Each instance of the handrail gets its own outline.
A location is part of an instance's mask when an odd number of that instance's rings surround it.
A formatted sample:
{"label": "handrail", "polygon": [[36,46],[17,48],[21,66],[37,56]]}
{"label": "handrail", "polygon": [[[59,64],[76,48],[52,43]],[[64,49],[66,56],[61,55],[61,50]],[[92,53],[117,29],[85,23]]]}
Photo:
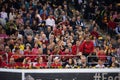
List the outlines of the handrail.
{"label": "handrail", "polygon": [[[72,58],[70,57],[74,58],[79,56],[77,55],[52,55],[51,54],[51,59],[47,59],[50,57],[49,55],[23,55],[22,54],[23,58],[30,57],[35,57],[35,61],[34,59],[31,63],[36,63],[37,61],[36,57],[37,58],[41,56],[46,58],[47,60],[47,62],[42,62],[45,63],[46,63],[48,68],[50,68],[51,63],[52,64],[55,57],[59,57],[59,59],[62,59],[62,57],[67,57],[67,59]],[[87,62],[86,63],[90,64],[88,65],[97,64],[97,62],[89,62],[88,59],[90,57],[94,57],[98,58],[98,56],[92,56],[91,54],[91,56],[87,56],[86,58]],[[59,63],[63,63],[62,64],[66,62],[59,61],[61,62]],[[104,63],[107,65],[108,65],[108,62]],[[12,55],[12,57],[15,56],[17,55]],[[99,56],[100,57],[105,57],[105,56]],[[120,65],[120,61],[118,64]],[[108,57],[107,55],[106,58],[107,57]],[[117,55],[117,57],[118,57],[118,56]],[[7,58],[7,60],[8,60],[8,59]],[[78,65],[78,62],[77,63]],[[9,63],[8,62],[8,64],[9,64]]]}

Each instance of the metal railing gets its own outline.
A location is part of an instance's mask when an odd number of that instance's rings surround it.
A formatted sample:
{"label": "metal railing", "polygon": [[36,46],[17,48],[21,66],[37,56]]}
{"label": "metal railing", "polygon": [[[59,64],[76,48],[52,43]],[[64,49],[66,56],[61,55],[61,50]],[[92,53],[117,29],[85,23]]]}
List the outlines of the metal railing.
{"label": "metal railing", "polygon": [[[47,55],[22,55],[22,57],[20,57],[24,60],[26,57],[30,57],[28,58],[32,59],[31,63],[36,63],[38,58],[41,57],[42,57],[46,60],[43,62],[47,63],[47,66],[50,67],[53,62],[55,57],[58,57],[60,60],[61,65],[62,64],[66,63],[65,62],[61,60],[66,59],[68,60],[69,58],[76,59],[74,60],[79,59],[80,59],[80,56],[76,55],[49,55],[51,56]],[[94,56],[90,55],[92,56],[87,56],[86,59],[86,63],[90,64],[90,65],[99,63],[97,61],[98,59],[103,57],[107,59],[105,61],[105,65],[109,66],[109,60],[106,58],[110,57],[113,57],[111,56],[105,56],[107,57],[103,56]],[[118,60],[119,67],[120,67],[120,63],[118,59],[120,59],[118,56],[116,59],[117,60]],[[8,57],[7,55],[7,64],[9,64]],[[94,58],[95,59],[96,57],[96,61],[94,61],[90,60]],[[13,57],[17,55],[15,55],[10,56]],[[22,60],[21,64],[23,62]],[[75,63],[78,64],[78,63],[79,62]]]}

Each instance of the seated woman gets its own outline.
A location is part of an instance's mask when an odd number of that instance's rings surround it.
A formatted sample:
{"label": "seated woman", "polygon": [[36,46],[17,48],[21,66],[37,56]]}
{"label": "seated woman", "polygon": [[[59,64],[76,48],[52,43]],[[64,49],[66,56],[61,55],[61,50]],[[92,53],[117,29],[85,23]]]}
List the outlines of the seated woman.
{"label": "seated woman", "polygon": [[13,57],[12,58],[11,56],[10,61],[7,67],[11,69],[14,69],[18,67],[18,66]]}
{"label": "seated woman", "polygon": [[45,61],[44,63],[43,57],[40,56],[38,59],[38,61],[35,65],[35,68],[39,69],[40,68],[47,68],[47,65]]}
{"label": "seated woman", "polygon": [[65,65],[65,68],[75,68],[76,66],[75,61],[71,58],[69,58]]}
{"label": "seated woman", "polygon": [[23,60],[22,67],[26,69],[31,69],[32,67],[31,59],[28,57],[27,57]]}
{"label": "seated woman", "polygon": [[15,60],[15,62],[22,62],[24,58],[22,54],[20,52],[20,48],[18,48],[16,47],[13,55],[12,56]]}

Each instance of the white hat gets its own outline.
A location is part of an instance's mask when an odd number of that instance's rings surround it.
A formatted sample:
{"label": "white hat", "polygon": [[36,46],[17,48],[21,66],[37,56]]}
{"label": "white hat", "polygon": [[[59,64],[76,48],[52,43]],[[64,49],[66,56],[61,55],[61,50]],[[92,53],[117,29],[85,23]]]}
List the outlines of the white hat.
{"label": "white hat", "polygon": [[55,57],[54,60],[58,60],[59,58],[60,57]]}
{"label": "white hat", "polygon": [[31,44],[27,43],[26,46],[30,46],[31,48]]}

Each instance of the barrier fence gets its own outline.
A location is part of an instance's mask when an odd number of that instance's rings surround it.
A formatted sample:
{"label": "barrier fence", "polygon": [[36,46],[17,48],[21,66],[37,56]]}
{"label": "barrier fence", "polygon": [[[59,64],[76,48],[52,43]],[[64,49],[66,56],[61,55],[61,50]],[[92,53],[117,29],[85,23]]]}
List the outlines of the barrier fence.
{"label": "barrier fence", "polygon": [[[44,63],[47,63],[47,67],[50,68],[50,66],[53,62],[55,57],[59,57],[59,58],[61,61],[60,60],[61,64],[66,63],[62,61],[63,58],[67,58],[67,59],[71,58],[76,59],[80,59],[80,56],[76,55],[50,55],[52,56],[44,55],[22,55],[22,58],[21,65],[23,61],[26,57],[30,57],[32,60],[31,64],[32,62],[34,66],[37,62],[37,58],[42,57],[46,60],[43,61],[47,61]],[[110,66],[109,63],[108,59],[107,58],[108,57],[112,57],[110,56],[105,56],[107,57],[103,56],[98,56],[100,57],[94,56],[87,56],[86,59],[86,63],[90,64],[88,65],[94,65],[92,64],[96,65],[97,63],[97,61],[93,61],[92,63],[91,59],[94,58],[98,59],[100,58],[98,57],[103,58],[101,57],[106,58],[105,64],[104,62],[104,64],[108,66],[106,67]],[[118,60],[118,65],[120,65],[120,60],[119,62],[120,58],[116,57],[117,62]],[[7,57],[7,62],[9,65],[8,59]],[[14,57],[14,56],[15,55],[11,56]]]}
{"label": "barrier fence", "polygon": [[0,80],[120,80],[120,68],[108,69],[109,68],[103,69],[2,69],[1,67],[0,72]]}

